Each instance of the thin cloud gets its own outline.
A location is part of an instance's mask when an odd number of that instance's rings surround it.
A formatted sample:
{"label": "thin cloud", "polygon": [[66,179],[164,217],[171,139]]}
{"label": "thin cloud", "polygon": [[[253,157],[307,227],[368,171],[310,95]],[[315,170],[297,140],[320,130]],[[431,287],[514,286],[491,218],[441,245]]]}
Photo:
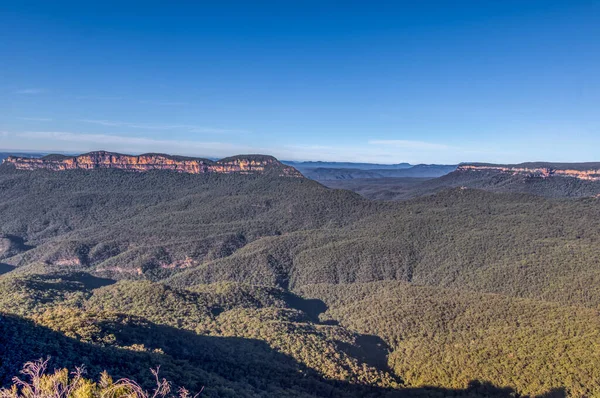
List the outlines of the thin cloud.
{"label": "thin cloud", "polygon": [[172,101],[164,101],[144,100],[139,100],[141,101],[137,101],[141,104],[146,104],[164,106],[183,106],[190,105],[190,104],[186,102]]}
{"label": "thin cloud", "polygon": [[26,88],[28,89],[24,89],[16,90],[15,93],[18,94],[31,95],[40,94],[45,92],[45,90],[40,88]]}
{"label": "thin cloud", "polygon": [[187,106],[192,104],[187,102],[177,101],[171,101],[149,100],[137,100],[137,101],[121,96],[113,96],[91,95],[78,95],[73,98],[84,100],[95,100],[118,101],[133,101],[140,104],[150,105],[165,106]]}
{"label": "thin cloud", "polygon": [[329,160],[337,155],[331,153],[324,147],[317,151],[315,147],[281,148],[263,147],[214,141],[185,141],[158,139],[146,137],[139,137],[117,134],[101,134],[74,132],[53,131],[11,132],[11,137],[30,142],[34,142],[37,147],[28,149],[65,152],[84,152],[102,149],[118,152],[131,153],[156,152],[205,157],[224,157],[238,154],[257,153],[273,155],[280,159],[289,160],[299,160],[314,159],[316,154],[318,159]]}
{"label": "thin cloud", "polygon": [[49,139],[54,140],[76,142],[103,143],[131,144],[134,145],[145,145],[152,144],[159,145],[167,143],[171,144],[184,145],[184,142],[168,140],[160,140],[143,137],[134,137],[118,135],[98,134],[77,133],[65,132],[49,132],[41,131],[39,132],[28,132],[16,133],[17,136],[27,138]]}
{"label": "thin cloud", "polygon": [[[98,124],[104,126],[126,126],[129,124],[125,123],[116,121],[105,120],[87,119],[80,119],[77,121],[88,123]],[[130,124],[128,127],[134,127],[136,126]]]}
{"label": "thin cloud", "polygon": [[336,153],[331,153],[326,146],[318,149],[314,146],[281,148],[263,147],[214,141],[185,141],[158,139],[146,137],[139,137],[117,134],[101,134],[74,132],[53,131],[11,132],[11,137],[30,142],[35,142],[37,147],[28,149],[65,152],[84,152],[102,149],[118,152],[131,153],[156,152],[205,157],[224,157],[238,154],[259,153],[273,155],[280,159],[291,160],[314,159],[316,154],[317,159],[329,160],[336,157]]}
{"label": "thin cloud", "polygon": [[423,141],[403,140],[370,140],[367,142],[371,145],[379,145],[398,148],[404,149],[417,150],[446,150],[453,148],[449,146],[444,144],[425,142]]}
{"label": "thin cloud", "polygon": [[181,154],[200,155],[226,154],[248,152],[251,147],[220,142],[181,141],[175,140],[164,140],[145,137],[135,137],[124,135],[98,134],[88,133],[79,133],[56,131],[36,131],[32,132],[24,132],[14,133],[13,136],[39,141],[49,141],[60,142],[63,150],[77,151],[82,150],[96,150],[99,148],[104,148],[110,150],[137,152],[143,151],[154,152],[167,152]]}
{"label": "thin cloud", "polygon": [[76,99],[81,99],[88,100],[86,99],[95,100],[122,100],[123,98],[124,97],[116,96],[107,96],[87,95],[81,95],[79,96],[75,96]]}
{"label": "thin cloud", "polygon": [[21,120],[34,121],[51,121],[54,119],[49,118],[45,118],[31,117],[19,117],[17,118]]}
{"label": "thin cloud", "polygon": [[125,153],[157,152],[204,157],[224,157],[238,154],[257,153],[272,155],[282,160],[303,160],[346,161],[390,164],[404,162],[415,164],[423,163],[456,164],[464,161],[501,159],[505,163],[510,160],[517,160],[516,155],[507,158],[498,152],[486,154],[475,149],[477,148],[450,150],[417,150],[381,144],[345,145],[289,145],[275,146],[267,144],[261,145],[215,141],[177,140],[135,136],[125,133],[102,134],[79,132],[49,131],[9,132],[0,132],[3,149],[22,149],[26,142],[29,150],[48,152],[84,152],[102,149]]}
{"label": "thin cloud", "polygon": [[198,126],[194,125],[178,124],[171,125],[167,124],[141,123],[135,123],[119,121],[90,119],[80,119],[81,122],[96,124],[111,127],[120,127],[140,129],[151,130],[181,130],[192,133],[221,134],[226,134],[247,133],[250,131],[237,129],[226,129]]}

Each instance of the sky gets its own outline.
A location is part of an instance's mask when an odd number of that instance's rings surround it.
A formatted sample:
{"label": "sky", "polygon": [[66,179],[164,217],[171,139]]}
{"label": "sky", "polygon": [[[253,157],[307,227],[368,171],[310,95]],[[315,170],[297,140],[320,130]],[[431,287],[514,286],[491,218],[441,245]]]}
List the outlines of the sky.
{"label": "sky", "polygon": [[427,163],[557,161],[600,161],[600,1],[567,0],[389,1],[285,1],[68,1],[0,1],[0,149],[74,153],[101,149],[126,153],[158,152],[215,158],[248,153],[265,153],[282,159],[395,163]]}

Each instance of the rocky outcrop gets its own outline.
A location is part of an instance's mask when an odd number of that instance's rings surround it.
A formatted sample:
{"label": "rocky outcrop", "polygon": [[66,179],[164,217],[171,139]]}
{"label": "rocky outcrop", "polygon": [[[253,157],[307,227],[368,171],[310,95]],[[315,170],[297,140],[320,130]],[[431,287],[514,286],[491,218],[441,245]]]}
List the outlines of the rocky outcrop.
{"label": "rocky outcrop", "polygon": [[464,172],[475,171],[509,173],[515,175],[523,175],[529,177],[547,178],[554,177],[567,177],[576,178],[581,180],[594,181],[600,181],[600,166],[596,164],[591,164],[588,169],[580,164],[573,165],[572,169],[567,165],[554,166],[550,165],[539,166],[533,165],[488,165],[473,165],[465,164],[458,167],[457,172]]}
{"label": "rocky outcrop", "polygon": [[207,159],[157,154],[152,153],[135,156],[101,151],[96,151],[76,156],[50,155],[40,158],[32,158],[11,156],[5,159],[2,163],[11,165],[20,170],[30,170],[43,169],[55,171],[82,169],[86,170],[101,169],[118,169],[139,172],[154,170],[166,170],[184,173],[198,174],[209,173],[269,174],[273,173],[280,176],[303,177],[294,167],[284,165],[273,157],[262,155],[243,155],[222,159],[218,161],[212,161]]}

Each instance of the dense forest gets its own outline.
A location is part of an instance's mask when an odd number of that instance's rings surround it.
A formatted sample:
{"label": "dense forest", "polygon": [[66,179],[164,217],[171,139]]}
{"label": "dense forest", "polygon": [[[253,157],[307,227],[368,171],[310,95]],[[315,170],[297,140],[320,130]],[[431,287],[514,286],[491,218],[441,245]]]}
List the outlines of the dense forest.
{"label": "dense forest", "polygon": [[599,198],[555,199],[515,192],[502,193],[462,187],[444,189],[405,201],[372,201],[346,190],[330,189],[310,179],[255,175],[195,175],[157,171],[134,173],[117,170],[18,171],[4,164],[0,169],[0,381],[6,388],[26,363],[50,357],[46,376],[49,380],[84,364],[88,372],[73,383],[86,383],[99,391],[122,378],[131,378],[149,391],[157,385],[151,368],[175,386],[206,396],[322,396],[326,397],[477,396],[600,396],[600,203]]}

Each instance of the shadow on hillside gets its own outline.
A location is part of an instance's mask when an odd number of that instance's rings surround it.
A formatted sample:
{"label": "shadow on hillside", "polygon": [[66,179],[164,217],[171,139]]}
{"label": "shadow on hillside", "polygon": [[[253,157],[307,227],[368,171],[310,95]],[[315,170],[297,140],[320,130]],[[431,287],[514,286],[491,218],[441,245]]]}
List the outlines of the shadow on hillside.
{"label": "shadow on hillside", "polygon": [[392,349],[379,336],[371,335],[358,335],[354,345],[349,344],[342,342],[337,342],[337,347],[346,353],[350,356],[355,358],[362,362],[381,370],[392,373],[388,363],[388,356]]}
{"label": "shadow on hillside", "polygon": [[[16,375],[24,362],[50,356],[52,360],[50,368],[86,366],[88,377],[97,378],[100,372],[105,369],[114,377],[131,377],[147,387],[153,387],[153,380],[148,369],[160,366],[161,375],[179,386],[184,386],[193,391],[198,391],[206,385],[205,395],[210,396],[291,396],[344,397],[490,397],[506,398],[518,396],[511,388],[497,388],[489,383],[471,382],[466,389],[416,388],[395,389],[362,386],[340,381],[326,380],[314,371],[297,362],[292,358],[274,350],[262,341],[242,338],[202,336],[191,332],[151,323],[141,319],[133,320],[134,324],[111,320],[105,320],[98,323],[107,334],[113,334],[119,346],[134,346],[129,349],[106,347],[80,342],[25,319],[10,315],[0,315],[0,383],[6,386],[12,376]],[[565,391],[554,390],[542,396],[548,398],[566,397]]]}
{"label": "shadow on hillside", "polygon": [[8,239],[13,247],[13,251],[14,250],[19,253],[27,251],[34,248],[36,246],[27,245],[22,237],[15,235],[7,234],[9,235],[1,235],[0,238]]}
{"label": "shadow on hillside", "polygon": [[111,285],[117,282],[112,279],[99,277],[83,272],[76,272],[68,274],[61,275],[61,279],[72,282],[77,282],[82,284],[85,289],[95,289]]}
{"label": "shadow on hillside", "polygon": [[83,272],[74,272],[70,273],[60,272],[54,273],[32,275],[29,279],[29,282],[33,288],[42,291],[52,289],[58,289],[71,292],[80,291],[83,289],[88,290],[95,289],[116,283],[115,280],[93,276],[93,275]]}
{"label": "shadow on hillside", "polygon": [[290,307],[303,312],[307,315],[310,321],[314,323],[320,323],[319,316],[323,313],[328,309],[327,305],[321,300],[317,299],[306,299],[287,291],[284,295],[284,299]]}
{"label": "shadow on hillside", "polygon": [[[388,364],[388,356],[391,350],[385,341],[379,337],[374,335],[359,335],[356,340],[354,345],[339,341],[336,342],[337,348],[360,361],[376,368],[387,372],[391,371]],[[317,299],[307,299],[289,292],[285,292],[285,301],[290,307],[304,312],[313,323],[324,325],[339,325],[338,321],[334,320],[330,320],[320,321],[320,315],[328,309],[327,305],[321,300]]]}
{"label": "shadow on hillside", "polygon": [[13,266],[8,264],[2,263],[0,263],[0,275],[6,274],[7,273],[15,269],[16,267]]}

